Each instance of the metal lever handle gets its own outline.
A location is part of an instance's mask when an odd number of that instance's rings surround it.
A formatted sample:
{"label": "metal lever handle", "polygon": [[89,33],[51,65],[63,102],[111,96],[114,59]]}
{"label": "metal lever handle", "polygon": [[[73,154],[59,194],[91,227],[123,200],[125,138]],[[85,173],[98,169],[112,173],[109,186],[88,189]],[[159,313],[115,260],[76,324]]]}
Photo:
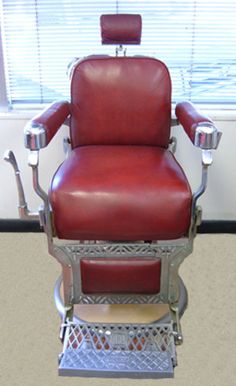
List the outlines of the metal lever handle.
{"label": "metal lever handle", "polygon": [[24,191],[20,174],[20,171],[14,154],[12,150],[7,150],[4,155],[4,160],[10,163],[12,166],[14,170],[17,186],[19,205],[18,204],[19,215],[21,219],[30,220],[39,220],[39,215],[37,212],[33,212],[29,211],[25,197]]}

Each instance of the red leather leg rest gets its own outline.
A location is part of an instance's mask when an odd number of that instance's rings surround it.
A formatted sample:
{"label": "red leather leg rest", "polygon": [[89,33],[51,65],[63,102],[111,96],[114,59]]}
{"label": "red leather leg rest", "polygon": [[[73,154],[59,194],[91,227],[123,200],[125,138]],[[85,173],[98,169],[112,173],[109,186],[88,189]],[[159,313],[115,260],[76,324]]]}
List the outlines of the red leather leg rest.
{"label": "red leather leg rest", "polygon": [[134,258],[130,259],[81,259],[81,271],[82,291],[86,294],[111,293],[125,293],[129,294],[133,293],[142,294],[154,294],[159,293],[160,289],[161,260],[145,259],[137,259]]}

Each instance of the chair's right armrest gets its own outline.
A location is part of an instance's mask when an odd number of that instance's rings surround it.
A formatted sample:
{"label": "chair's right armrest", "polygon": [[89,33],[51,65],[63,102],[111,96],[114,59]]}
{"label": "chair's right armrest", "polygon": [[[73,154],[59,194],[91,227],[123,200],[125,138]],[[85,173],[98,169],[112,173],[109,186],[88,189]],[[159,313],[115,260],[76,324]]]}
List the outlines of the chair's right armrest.
{"label": "chair's right armrest", "polygon": [[24,130],[24,135],[25,147],[31,150],[38,150],[42,148],[47,146],[56,133],[60,127],[65,121],[70,114],[70,104],[66,101],[60,101],[53,103],[43,111],[33,118],[26,126]]}
{"label": "chair's right armrest", "polygon": [[192,103],[188,102],[182,102],[177,104],[175,112],[176,112],[176,116],[179,122],[183,127],[188,136],[194,145],[202,149],[208,150],[217,148],[222,134],[217,128],[209,117],[206,116],[199,112]]}

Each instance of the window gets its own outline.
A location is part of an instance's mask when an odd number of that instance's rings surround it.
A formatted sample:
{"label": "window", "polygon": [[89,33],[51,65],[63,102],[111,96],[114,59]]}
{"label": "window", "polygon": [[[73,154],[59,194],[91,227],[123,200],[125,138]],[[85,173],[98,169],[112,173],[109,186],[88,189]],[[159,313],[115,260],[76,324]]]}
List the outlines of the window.
{"label": "window", "polygon": [[153,56],[165,62],[170,70],[173,86],[173,101],[188,100],[198,103],[217,103],[230,105],[236,103],[236,0],[168,0],[125,0],[103,0],[99,1],[83,0],[1,0],[2,10],[2,39],[7,97],[9,104],[13,107],[23,103],[47,103],[57,99],[69,97],[69,85],[66,69],[69,62],[75,57],[81,57],[93,53],[114,54],[114,47],[101,45],[100,40],[99,18],[102,13],[141,13],[143,20],[142,46],[128,47],[128,53]]}

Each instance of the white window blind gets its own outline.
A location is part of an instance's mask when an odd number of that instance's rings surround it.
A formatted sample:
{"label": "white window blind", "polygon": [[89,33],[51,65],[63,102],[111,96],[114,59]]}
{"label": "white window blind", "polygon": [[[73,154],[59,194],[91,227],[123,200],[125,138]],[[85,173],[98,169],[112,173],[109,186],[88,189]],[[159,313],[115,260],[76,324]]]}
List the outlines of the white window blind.
{"label": "white window blind", "polygon": [[114,46],[101,46],[100,37],[99,16],[104,13],[141,13],[143,21],[142,46],[128,46],[128,55],[139,54],[153,56],[165,62],[170,70],[173,87],[173,101],[188,100],[199,103],[205,103],[236,104],[236,0],[179,0],[150,0],[146,1],[140,0],[103,0],[99,1],[83,0],[0,0],[2,4],[2,34],[5,70],[9,103],[14,106],[19,103],[46,103],[56,99],[69,98],[69,83],[66,71],[68,63],[75,57],[81,57],[94,53],[114,54]]}

